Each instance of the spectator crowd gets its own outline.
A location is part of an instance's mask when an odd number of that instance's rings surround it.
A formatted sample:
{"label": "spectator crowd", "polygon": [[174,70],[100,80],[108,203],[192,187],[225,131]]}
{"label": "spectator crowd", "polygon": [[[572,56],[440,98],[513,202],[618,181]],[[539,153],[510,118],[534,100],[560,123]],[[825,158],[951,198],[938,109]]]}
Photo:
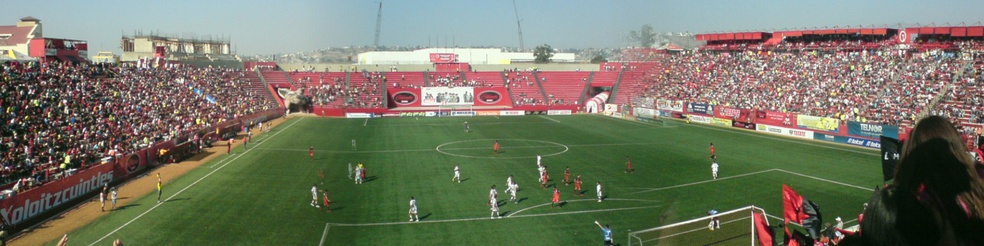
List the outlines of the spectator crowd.
{"label": "spectator crowd", "polygon": [[4,123],[0,128],[0,161],[3,184],[19,182],[21,189],[47,182],[72,170],[84,168],[105,158],[137,150],[158,141],[171,139],[179,134],[204,128],[242,116],[277,107],[268,95],[255,93],[249,84],[259,82],[245,79],[243,70],[211,68],[174,67],[148,68],[125,64],[120,66],[62,63],[4,62],[0,76],[0,119]]}

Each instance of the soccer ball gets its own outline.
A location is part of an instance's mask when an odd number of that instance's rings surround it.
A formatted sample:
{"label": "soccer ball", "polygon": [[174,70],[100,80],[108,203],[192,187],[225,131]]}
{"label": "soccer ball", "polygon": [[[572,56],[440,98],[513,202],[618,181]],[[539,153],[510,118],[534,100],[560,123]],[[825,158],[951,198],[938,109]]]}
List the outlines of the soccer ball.
{"label": "soccer ball", "polygon": [[320,208],[320,205],[315,205],[316,208]]}

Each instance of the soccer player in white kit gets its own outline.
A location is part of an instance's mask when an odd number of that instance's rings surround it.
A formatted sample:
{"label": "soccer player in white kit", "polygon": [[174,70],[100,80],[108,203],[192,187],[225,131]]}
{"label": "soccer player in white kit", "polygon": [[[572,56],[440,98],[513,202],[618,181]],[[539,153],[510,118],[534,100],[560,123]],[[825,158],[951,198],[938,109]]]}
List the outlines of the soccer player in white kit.
{"label": "soccer player in white kit", "polygon": [[598,202],[602,202],[603,195],[602,190],[602,186],[599,181],[596,185],[596,190],[597,194]]}
{"label": "soccer player in white kit", "polygon": [[536,162],[538,167],[541,167],[542,166],[541,162],[542,156],[538,153],[536,157],[537,162]]}
{"label": "soccer player in white kit", "polygon": [[539,170],[538,181],[539,183],[543,183],[544,182],[543,177],[544,176],[543,174],[545,171],[546,170],[544,166],[538,164],[538,172]]}
{"label": "soccer player in white kit", "polygon": [[518,184],[514,183],[511,183],[508,188],[508,190],[511,196],[510,199],[510,201],[514,201],[517,205],[518,203],[517,194],[518,188]]}
{"label": "soccer player in white kit", "polygon": [[318,197],[316,184],[313,184],[311,190],[312,197],[311,206],[318,207],[320,207],[317,205]]}
{"label": "soccer player in white kit", "polygon": [[496,196],[492,196],[490,199],[491,209],[490,207],[491,212],[490,217],[492,219],[502,218],[499,215],[499,210],[497,202],[497,198]]}
{"label": "soccer player in white kit", "polygon": [[457,163],[454,167],[454,178],[453,176],[452,181],[453,183],[456,179],[458,183],[461,183],[460,172],[459,166]]}
{"label": "soccer player in white kit", "polygon": [[111,191],[111,198],[112,204],[112,208],[114,211],[117,203],[117,189],[115,188],[114,187]]}
{"label": "soccer player in white kit", "polygon": [[356,167],[354,170],[355,170],[354,175],[355,184],[360,184],[362,183],[361,170],[362,172],[361,167],[357,166]]}
{"label": "soccer player in white kit", "polygon": [[715,161],[714,161],[711,166],[713,179],[716,179],[718,176],[718,170],[719,166],[717,162]]}
{"label": "soccer player in white kit", "polygon": [[492,185],[490,190],[489,197],[490,200],[489,205],[491,205],[492,203],[496,203],[492,200],[495,199],[497,197],[497,193],[495,185]]}
{"label": "soccer player in white kit", "polygon": [[409,204],[409,212],[410,222],[419,222],[419,217],[417,217],[417,204],[415,199],[412,195]]}

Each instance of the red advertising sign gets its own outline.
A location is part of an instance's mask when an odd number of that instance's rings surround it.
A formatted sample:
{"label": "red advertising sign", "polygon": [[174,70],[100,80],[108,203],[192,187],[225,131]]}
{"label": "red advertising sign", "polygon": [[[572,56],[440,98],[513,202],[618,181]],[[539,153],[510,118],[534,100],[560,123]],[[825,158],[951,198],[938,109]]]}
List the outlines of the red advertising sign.
{"label": "red advertising sign", "polygon": [[766,124],[780,126],[795,126],[796,124],[797,115],[792,113],[786,113],[771,111],[761,110],[755,111],[755,118],[754,123],[761,124]]}
{"label": "red advertising sign", "polygon": [[751,110],[747,109],[743,109],[728,107],[719,107],[715,113],[718,118],[722,118],[731,119],[738,122],[751,122]]}
{"label": "red advertising sign", "polygon": [[104,184],[114,180],[114,168],[115,164],[110,163],[98,165],[80,172],[69,177],[60,179],[46,184],[40,187],[16,194],[15,196],[0,201],[0,215],[8,225],[17,225],[29,219],[33,218],[65,203],[97,190]]}
{"label": "red advertising sign", "polygon": [[511,106],[511,102],[508,91],[503,87],[490,88],[476,87],[474,90],[474,95],[476,95],[474,101],[474,105],[479,106]]}
{"label": "red advertising sign", "polygon": [[455,62],[456,60],[456,54],[454,53],[430,53],[429,55],[431,63],[448,63]]}

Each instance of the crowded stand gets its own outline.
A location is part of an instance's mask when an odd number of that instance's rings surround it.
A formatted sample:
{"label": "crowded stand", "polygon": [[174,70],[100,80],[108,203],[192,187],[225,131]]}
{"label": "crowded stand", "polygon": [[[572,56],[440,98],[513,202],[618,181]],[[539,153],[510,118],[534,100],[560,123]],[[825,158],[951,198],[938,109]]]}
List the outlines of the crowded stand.
{"label": "crowded stand", "polygon": [[656,71],[646,78],[642,96],[676,100],[682,100],[743,108],[789,112],[848,120],[896,125],[908,122],[934,99],[950,81],[954,72],[958,70],[960,63],[952,53],[937,52],[908,53],[885,50],[876,51],[821,53],[813,52],[785,53],[761,51],[749,51],[737,53],[720,53],[698,52],[668,56],[664,71]]}
{"label": "crowded stand", "polygon": [[278,107],[268,93],[261,94],[252,89],[258,81],[248,80],[242,70],[172,66],[158,68],[140,67],[128,63],[120,66],[61,63],[4,62],[0,79],[0,119],[5,123],[0,129],[3,141],[0,145],[3,183],[8,184],[16,182],[16,188],[21,190],[63,177],[97,163],[104,158],[132,152],[158,141],[167,140],[190,131],[200,130],[224,121],[264,110]]}
{"label": "crowded stand", "polygon": [[379,108],[384,107],[383,92],[387,80],[385,75],[379,72],[371,72],[363,70],[362,72],[357,74],[355,73],[351,74],[350,85],[347,90],[348,100],[346,103],[349,108]]}

